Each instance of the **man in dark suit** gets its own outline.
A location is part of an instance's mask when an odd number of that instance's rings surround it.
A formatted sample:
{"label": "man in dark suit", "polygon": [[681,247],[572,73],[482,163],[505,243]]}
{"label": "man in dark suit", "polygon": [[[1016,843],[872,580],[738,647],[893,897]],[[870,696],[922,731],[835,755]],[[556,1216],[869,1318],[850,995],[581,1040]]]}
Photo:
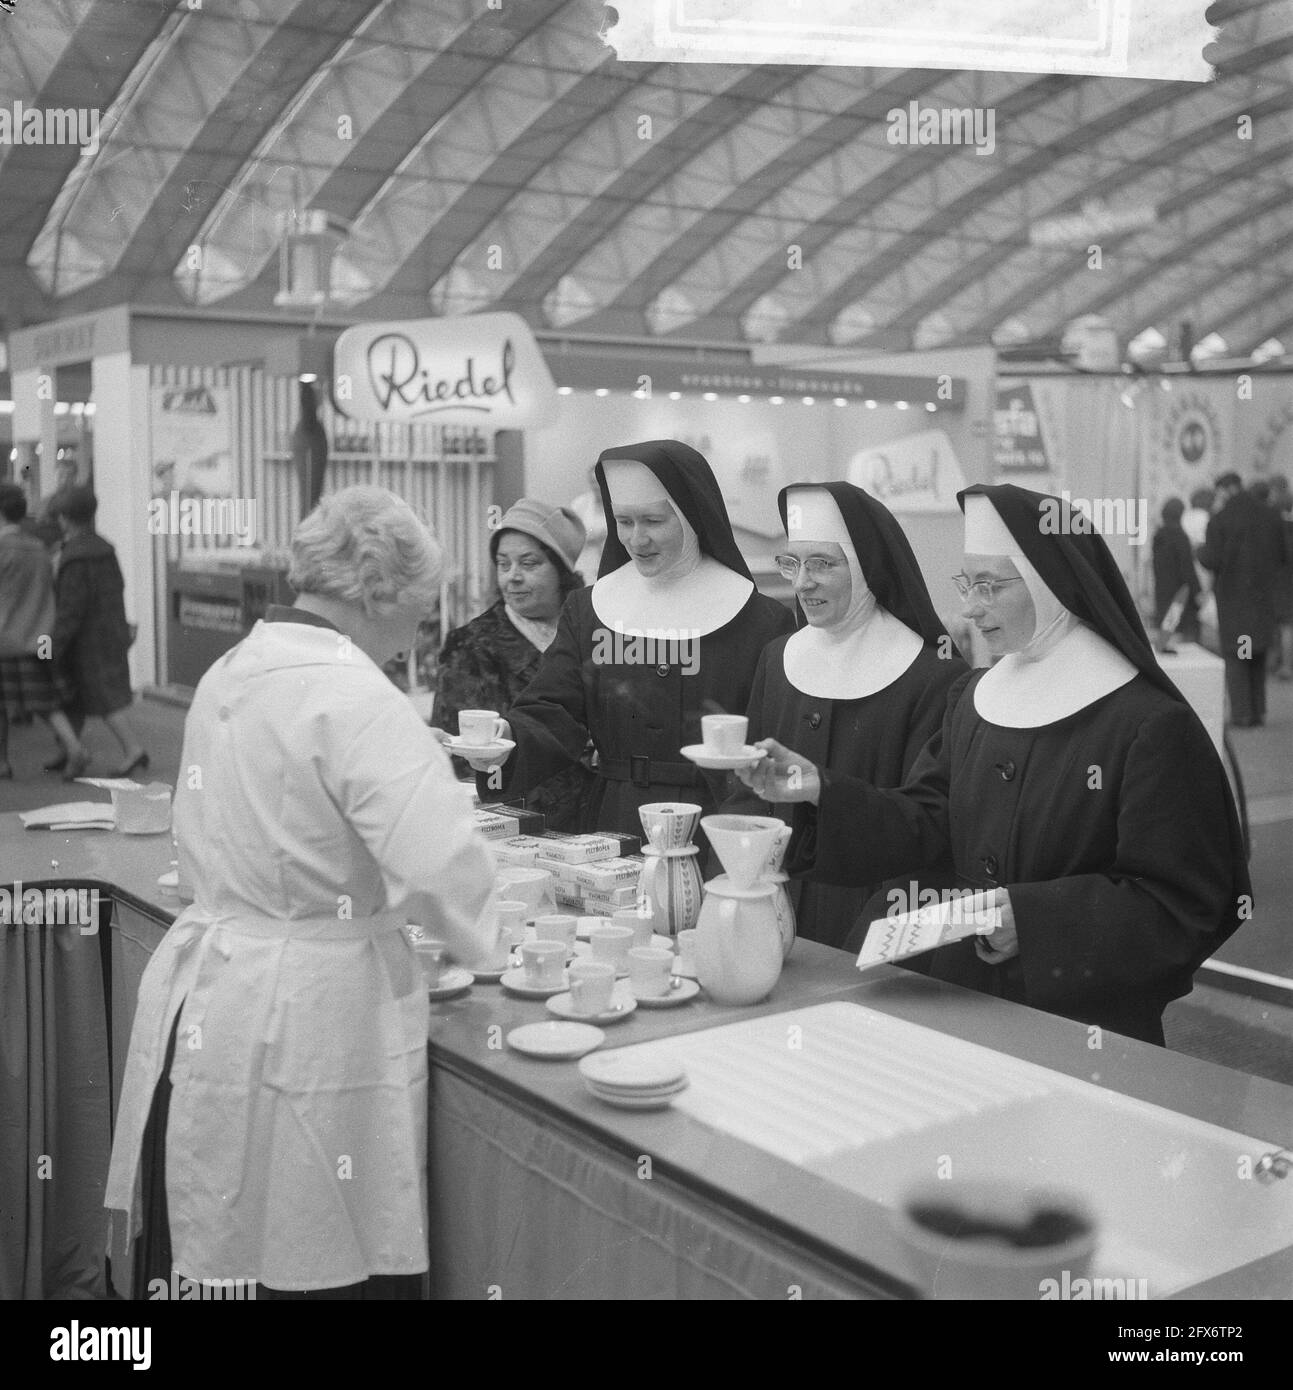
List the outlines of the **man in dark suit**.
{"label": "man in dark suit", "polygon": [[1225,664],[1232,727],[1253,727],[1263,725],[1266,707],[1266,659],[1276,626],[1275,597],[1280,570],[1287,560],[1285,535],[1274,510],[1244,489],[1238,473],[1223,474],[1216,482],[1218,509],[1208,524],[1206,541],[1197,558],[1216,575],[1215,589],[1221,649]]}

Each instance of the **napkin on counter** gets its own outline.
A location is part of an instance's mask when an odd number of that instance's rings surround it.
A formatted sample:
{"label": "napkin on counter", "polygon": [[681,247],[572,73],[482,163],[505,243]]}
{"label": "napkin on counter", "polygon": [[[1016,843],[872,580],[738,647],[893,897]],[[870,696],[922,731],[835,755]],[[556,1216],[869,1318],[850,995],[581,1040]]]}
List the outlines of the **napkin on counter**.
{"label": "napkin on counter", "polygon": [[26,829],[113,829],[115,825],[115,816],[112,806],[108,803],[85,801],[53,805],[18,813]]}
{"label": "napkin on counter", "polygon": [[989,935],[1001,926],[1001,910],[995,906],[995,889],[961,896],[909,912],[885,917],[872,922],[856,963],[860,970],[906,958],[977,934]]}

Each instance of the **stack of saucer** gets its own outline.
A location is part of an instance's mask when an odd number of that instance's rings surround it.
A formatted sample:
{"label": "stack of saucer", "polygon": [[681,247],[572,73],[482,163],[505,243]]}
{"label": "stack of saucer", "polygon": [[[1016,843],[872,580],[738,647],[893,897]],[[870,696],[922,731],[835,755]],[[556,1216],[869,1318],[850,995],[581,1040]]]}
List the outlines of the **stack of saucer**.
{"label": "stack of saucer", "polygon": [[579,1062],[579,1069],[589,1090],[598,1098],[609,1104],[630,1109],[656,1109],[665,1107],[688,1086],[685,1069],[680,1063],[664,1058],[648,1058],[619,1050],[588,1055]]}

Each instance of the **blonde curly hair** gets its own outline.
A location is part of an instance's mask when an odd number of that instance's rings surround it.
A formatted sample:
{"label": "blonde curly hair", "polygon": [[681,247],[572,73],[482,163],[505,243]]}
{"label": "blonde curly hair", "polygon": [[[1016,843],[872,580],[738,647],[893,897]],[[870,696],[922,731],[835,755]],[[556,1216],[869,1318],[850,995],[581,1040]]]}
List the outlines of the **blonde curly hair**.
{"label": "blonde curly hair", "polygon": [[407,503],[392,492],[374,486],[352,486],[323,496],[314,510],[299,523],[292,538],[289,582],[298,593],[310,593],[358,604],[369,617],[385,617],[398,610],[431,612],[436,605],[444,562],[443,546]]}

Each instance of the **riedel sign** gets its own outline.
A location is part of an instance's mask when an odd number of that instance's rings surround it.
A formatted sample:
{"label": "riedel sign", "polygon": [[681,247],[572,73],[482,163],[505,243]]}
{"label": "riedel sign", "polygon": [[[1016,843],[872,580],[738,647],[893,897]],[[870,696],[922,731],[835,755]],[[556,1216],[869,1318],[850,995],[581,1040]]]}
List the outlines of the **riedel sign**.
{"label": "riedel sign", "polygon": [[357,326],[343,331],[335,346],[333,393],[337,407],[353,419],[481,425],[491,428],[511,428],[542,423],[554,407],[555,386],[527,323],[515,313],[493,313],[461,317],[390,321]]}

